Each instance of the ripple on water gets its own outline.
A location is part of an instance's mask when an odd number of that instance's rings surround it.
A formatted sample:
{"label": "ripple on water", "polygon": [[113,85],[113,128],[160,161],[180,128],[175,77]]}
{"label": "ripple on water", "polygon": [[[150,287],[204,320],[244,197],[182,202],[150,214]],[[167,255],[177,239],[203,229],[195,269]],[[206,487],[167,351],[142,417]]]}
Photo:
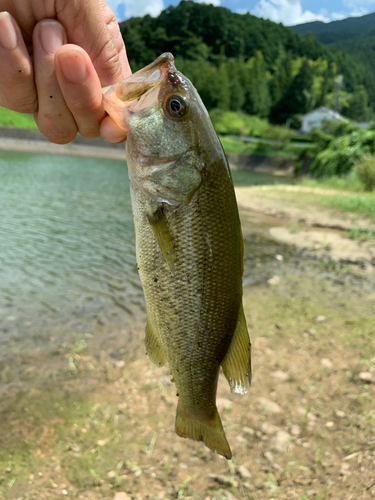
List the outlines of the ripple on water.
{"label": "ripple on water", "polygon": [[62,339],[68,330],[82,326],[91,328],[98,316],[112,318],[116,316],[119,323],[123,324],[136,314],[144,314],[143,296],[136,268],[134,242],[128,176],[125,162],[109,160],[1,152],[0,164],[0,360],[11,357],[15,339],[27,349],[33,348],[41,342],[38,332],[49,329]]}

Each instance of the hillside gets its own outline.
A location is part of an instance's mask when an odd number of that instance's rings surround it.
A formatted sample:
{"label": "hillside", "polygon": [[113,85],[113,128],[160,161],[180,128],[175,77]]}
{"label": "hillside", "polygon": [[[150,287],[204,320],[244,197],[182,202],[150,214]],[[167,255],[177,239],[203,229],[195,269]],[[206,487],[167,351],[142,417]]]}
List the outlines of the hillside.
{"label": "hillside", "polygon": [[324,23],[319,21],[306,23],[290,27],[295,31],[301,35],[305,35],[310,32],[313,33],[317,40],[324,44],[329,44],[350,39],[357,36],[365,34],[374,29],[375,25],[375,13],[368,14],[358,17],[352,17],[341,20]]}
{"label": "hillside", "polygon": [[[329,45],[330,48],[343,51],[353,56],[364,66],[366,66],[375,73],[375,30],[373,26],[371,31],[349,39],[338,41]],[[375,27],[375,17],[374,19],[374,25]]]}
{"label": "hillside", "polygon": [[340,100],[343,104],[342,112],[350,118],[365,121],[375,112],[375,76],[348,54],[331,49],[317,41],[313,35],[304,36],[285,26],[248,14],[237,14],[225,8],[183,0],[177,7],[170,6],[157,17],[146,16],[130,19],[120,25],[131,66],[134,71],[148,64],[163,52],[172,52],[176,57],[178,68],[192,80],[208,109],[218,108],[222,110],[239,111],[269,119],[275,123],[284,123],[288,119],[305,113],[321,105],[333,106],[338,97],[335,93],[337,88],[337,75],[344,75],[344,94]]}
{"label": "hillside", "polygon": [[255,55],[257,51],[261,51],[267,63],[271,63],[278,57],[281,47],[295,56],[300,56],[304,55],[314,60],[322,56],[330,61],[336,60],[334,54],[324,46],[313,39],[307,39],[296,33],[291,29],[271,21],[258,18],[248,13],[244,14],[236,14],[225,8],[183,0],[177,7],[170,6],[155,18],[147,15],[142,18],[132,18],[120,24],[121,30],[126,43],[129,58],[137,67],[148,63],[164,51],[170,51],[184,58],[191,59],[208,59],[214,61],[223,56],[230,58],[244,57],[246,59]]}

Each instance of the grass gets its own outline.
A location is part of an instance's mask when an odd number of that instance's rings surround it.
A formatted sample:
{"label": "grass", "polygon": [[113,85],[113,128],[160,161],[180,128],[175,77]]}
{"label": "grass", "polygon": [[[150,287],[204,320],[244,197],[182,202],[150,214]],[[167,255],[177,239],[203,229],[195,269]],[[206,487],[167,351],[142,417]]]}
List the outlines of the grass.
{"label": "grass", "polygon": [[308,146],[286,141],[288,142],[271,143],[267,142],[266,140],[257,142],[246,143],[235,137],[224,135],[219,135],[221,142],[226,153],[233,153],[253,155],[271,156],[275,156],[283,158],[296,160],[300,155],[303,147],[303,151],[308,151],[313,152],[316,147],[314,144]]}
{"label": "grass", "polygon": [[316,187],[326,189],[334,189],[346,191],[357,192],[363,192],[364,190],[362,184],[354,173],[352,173],[347,176],[343,177],[339,177],[335,176],[324,178],[318,179],[314,179],[307,176],[303,178],[299,181],[300,185],[308,187]]}
{"label": "grass", "polygon": [[[328,185],[317,182],[308,181],[301,183],[302,189],[298,191],[298,185],[292,190],[279,186],[274,189],[266,190],[262,191],[262,197],[274,200],[278,200],[282,203],[284,203],[291,207],[299,207],[297,208],[309,207],[328,208],[351,214],[368,217],[371,222],[375,222],[375,192],[368,193],[368,192],[347,191],[342,190],[322,192],[322,189],[328,189]],[[312,187],[311,191],[302,188],[305,187]],[[313,188],[320,188],[316,190]]]}
{"label": "grass", "polygon": [[320,204],[325,207],[337,209],[344,212],[348,212],[355,213],[369,217],[372,222],[375,222],[375,193],[370,193],[366,194],[365,193],[361,194],[348,196],[329,196],[321,197]]}
{"label": "grass", "polygon": [[375,232],[370,230],[365,230],[358,228],[351,228],[349,232],[349,236],[350,238],[361,242],[370,240],[375,239]]}
{"label": "grass", "polygon": [[29,114],[24,114],[16,112],[0,106],[0,127],[14,128],[29,129],[37,129],[37,126],[34,120],[33,115]]}

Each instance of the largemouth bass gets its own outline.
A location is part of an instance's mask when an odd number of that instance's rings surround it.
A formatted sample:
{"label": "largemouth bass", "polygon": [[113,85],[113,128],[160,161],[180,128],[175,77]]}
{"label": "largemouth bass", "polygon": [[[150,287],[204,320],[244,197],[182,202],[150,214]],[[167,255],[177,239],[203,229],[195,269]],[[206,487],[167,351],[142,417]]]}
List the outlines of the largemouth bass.
{"label": "largemouth bass", "polygon": [[173,55],[166,52],[149,65],[137,72],[121,83],[104,90],[104,106],[109,115],[127,132],[126,148],[136,240],[137,264],[147,305],[146,350],[151,361],[159,367],[168,362],[176,386],[178,399],[175,427],[178,435],[205,442],[206,446],[229,459],[232,455],[216,406],[216,396],[219,371],[221,366],[233,392],[246,393],[250,386],[251,377],[250,344],[242,303],[243,244],[239,217],[231,175],[224,152],[205,108],[197,92],[189,80],[175,69]]}

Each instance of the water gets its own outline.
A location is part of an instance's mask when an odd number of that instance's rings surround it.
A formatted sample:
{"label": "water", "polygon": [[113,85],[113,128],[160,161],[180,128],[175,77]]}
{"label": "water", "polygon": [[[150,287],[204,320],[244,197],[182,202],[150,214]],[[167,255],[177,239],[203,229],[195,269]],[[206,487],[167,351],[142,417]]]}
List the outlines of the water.
{"label": "water", "polygon": [[[130,326],[138,322],[144,327],[145,309],[140,282],[137,274],[128,176],[125,162],[99,159],[1,152],[0,161],[0,363],[8,361],[26,353],[33,356],[41,352],[58,353],[64,352],[64,347],[80,335],[90,332],[100,344],[110,337],[124,336],[122,341],[125,345]],[[245,284],[255,284],[266,280],[271,272],[276,254],[281,252],[280,246],[252,232],[250,223],[245,230]],[[259,182],[259,176],[234,171],[235,184],[253,184]],[[275,182],[262,176],[262,181]]]}
{"label": "water", "polygon": [[0,162],[0,361],[12,355],[12,344],[20,341],[30,349],[43,342],[44,332],[52,332],[62,338],[68,331],[89,329],[96,320],[104,324],[116,317],[119,322],[125,322],[140,310],[144,310],[142,293],[135,262],[134,235],[130,203],[129,184],[125,162],[108,160],[2,152]]}

